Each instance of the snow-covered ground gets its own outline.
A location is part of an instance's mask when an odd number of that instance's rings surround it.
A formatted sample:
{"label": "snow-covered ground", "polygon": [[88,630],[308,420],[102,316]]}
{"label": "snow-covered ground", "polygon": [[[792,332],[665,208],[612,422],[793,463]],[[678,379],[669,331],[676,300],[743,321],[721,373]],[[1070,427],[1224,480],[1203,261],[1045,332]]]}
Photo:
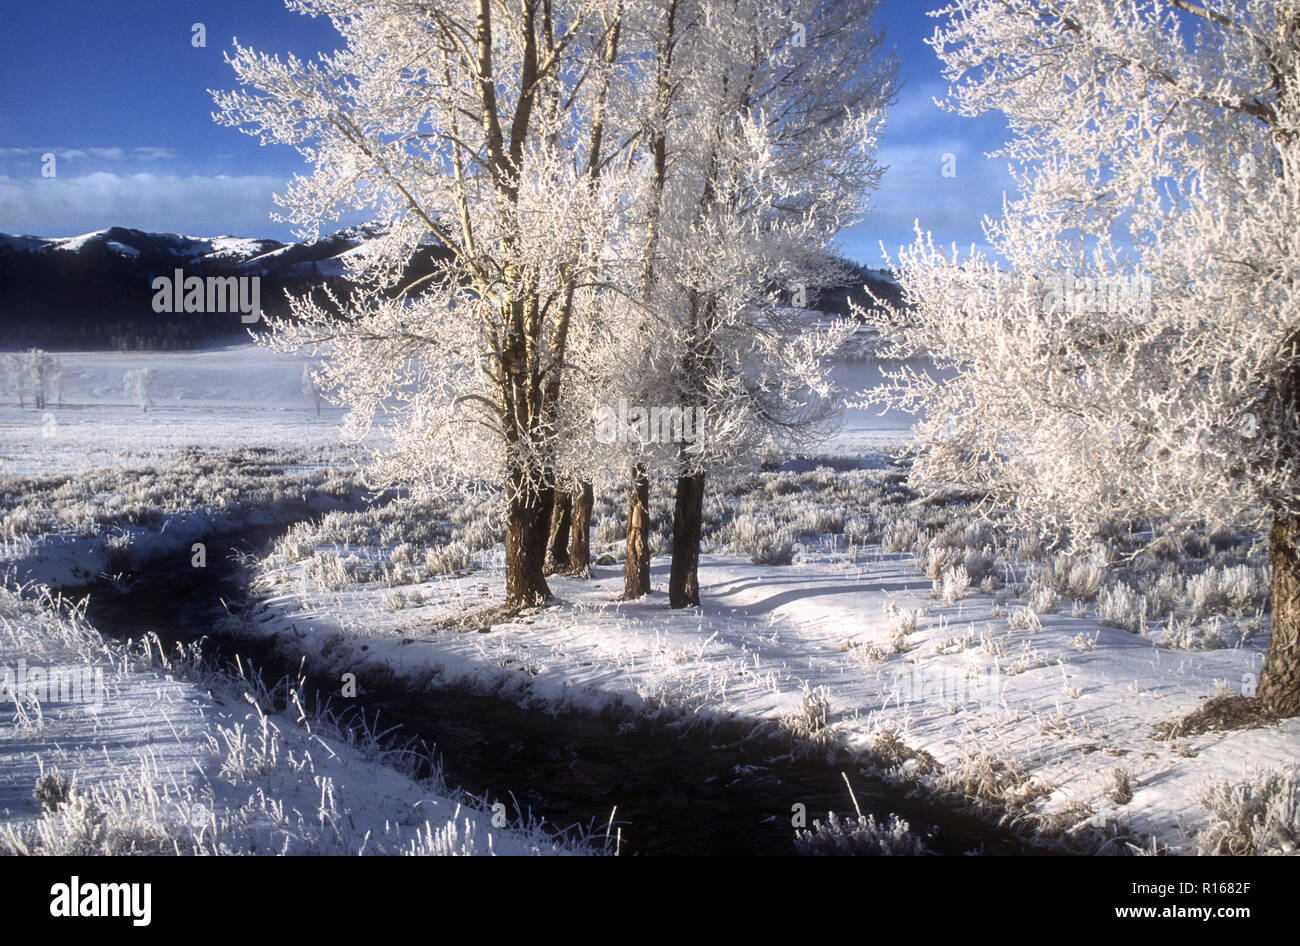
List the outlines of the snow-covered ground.
{"label": "snow-covered ground", "polygon": [[[906,557],[871,547],[851,556],[841,548],[822,551],[793,566],[759,566],[742,559],[705,555],[700,569],[702,608],[683,613],[666,606],[667,558],[656,559],[651,570],[657,594],[632,604],[614,601],[622,586],[621,567],[596,568],[595,580],[552,579],[560,603],[481,634],[435,629],[438,621],[493,603],[502,577],[490,571],[402,589],[406,596],[431,602],[391,609],[392,590],[379,584],[329,591],[303,578],[300,565],[277,568],[267,578],[272,588],[250,626],[281,636],[320,666],[365,677],[377,667],[407,679],[469,684],[538,708],[611,709],[730,716],[806,728],[807,704],[825,697],[828,727],[821,735],[868,752],[899,740],[912,751],[928,753],[945,768],[1006,761],[1025,775],[1017,790],[1043,794],[1034,810],[1040,815],[1077,811],[1073,823],[1115,819],[1139,834],[1155,836],[1172,850],[1191,851],[1208,818],[1196,800],[1211,779],[1242,781],[1255,769],[1283,768],[1300,755],[1300,719],[1267,728],[1161,740],[1152,736],[1152,726],[1181,717],[1222,688],[1237,692],[1259,672],[1261,644],[1207,651],[1169,650],[1139,635],[1062,613],[1015,620],[990,595],[977,592],[947,606],[931,595],[931,584]],[[1116,770],[1125,771],[1132,784],[1132,800],[1115,801]]]}
{"label": "snow-covered ground", "polygon": [[[475,552],[470,573],[406,584],[348,578],[323,584],[300,559],[264,562],[263,597],[251,626],[286,641],[323,669],[365,674],[380,668],[415,681],[465,682],[528,706],[728,716],[773,726],[899,764],[894,773],[949,797],[972,784],[993,786],[975,793],[1014,813],[1057,818],[1058,828],[1114,821],[1175,851],[1192,851],[1211,817],[1199,801],[1210,782],[1240,783],[1255,770],[1285,770],[1300,758],[1300,720],[1238,731],[1155,739],[1152,726],[1177,719],[1215,694],[1248,690],[1260,666],[1264,634],[1209,651],[1167,647],[1160,638],[1105,625],[1095,606],[1026,607],[1016,596],[970,587],[941,599],[913,556],[878,539],[850,541],[848,530],[804,537],[791,565],[759,565],[733,554],[708,553],[701,562],[702,608],[682,613],[666,608],[667,558],[652,563],[656,593],[642,602],[618,603],[622,567],[598,564],[593,581],[552,578],[557,603],[481,634],[436,629],[440,621],[500,602],[500,549]],[[245,345],[186,355],[64,354],[64,407],[40,411],[0,406],[0,475],[159,465],[193,447],[216,451],[259,445],[347,465],[356,454],[339,446],[341,414],[328,407],[319,419],[300,389],[301,363]],[[173,784],[184,798],[206,797],[234,726],[251,735],[262,732],[257,712],[228,699],[224,706],[183,681],[140,676],[120,679],[107,715],[90,723],[47,714],[44,734],[8,743],[3,809],[30,797],[36,758],[78,768],[80,784],[100,783],[153,765],[155,787]],[[307,812],[301,791],[319,796],[318,775],[355,788],[351,797],[377,827],[400,818],[420,789],[331,744],[328,752],[290,721],[276,720],[298,759],[311,752],[314,775],[275,787]],[[911,419],[851,409],[826,455],[860,460],[867,469],[889,466],[885,452],[908,441]],[[125,371],[156,367],[155,406],[145,415],[121,393]],[[876,366],[856,361],[839,366],[836,377],[851,391],[868,387],[880,378]],[[322,555],[382,560],[392,549],[321,546]],[[231,805],[251,786],[240,782],[225,796]],[[116,746],[105,769],[98,764],[104,745]]]}
{"label": "snow-covered ground", "polygon": [[329,717],[270,711],[271,695],[254,676],[250,682],[208,673],[182,659],[164,660],[142,647],[105,649],[75,610],[25,597],[0,588],[0,676],[0,707],[6,707],[0,733],[0,853],[99,854],[284,854],[557,854],[593,852],[582,845],[546,835],[536,824],[507,823],[504,804],[497,812],[485,801],[454,797],[437,775],[418,782],[389,765],[386,751],[370,740],[346,740]]}
{"label": "snow-covered ground", "polygon": [[[37,411],[28,397],[23,408],[9,391],[0,396],[0,475],[33,475],[160,462],[189,447],[223,450],[259,446],[289,449],[343,448],[342,411],[323,403],[319,417],[313,402],[302,392],[303,360],[267,351],[247,341],[199,351],[178,353],[52,352],[62,365],[62,400]],[[130,398],[124,384],[127,372],[153,367],[152,403],[146,412]]]}

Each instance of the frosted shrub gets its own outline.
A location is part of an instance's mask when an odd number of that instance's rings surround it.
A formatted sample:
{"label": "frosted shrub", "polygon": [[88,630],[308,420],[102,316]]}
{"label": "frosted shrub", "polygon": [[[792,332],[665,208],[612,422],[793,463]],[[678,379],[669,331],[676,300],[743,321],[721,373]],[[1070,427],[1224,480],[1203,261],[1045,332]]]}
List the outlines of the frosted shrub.
{"label": "frosted shrub", "polygon": [[763,489],[769,498],[775,498],[803,492],[803,487],[796,475],[790,472],[781,472],[764,478]]}
{"label": "frosted shrub", "polygon": [[416,551],[414,547],[407,543],[400,543],[391,548],[389,556],[390,562],[396,565],[411,565],[415,563],[416,559]]}
{"label": "frosted shrub", "polygon": [[842,510],[833,509],[818,505],[808,508],[799,508],[790,523],[797,534],[805,535],[843,534],[845,527],[845,516]]}
{"label": "frosted shrub", "polygon": [[921,610],[900,609],[894,602],[890,601],[885,604],[883,611],[887,630],[891,636],[904,636],[912,634],[917,630]]}
{"label": "frosted shrub", "polygon": [[828,726],[830,705],[826,690],[822,687],[810,688],[805,684],[802,692],[799,710],[782,718],[782,727],[795,736],[806,738],[821,736]]}
{"label": "frosted shrub", "polygon": [[939,592],[942,599],[945,603],[952,604],[962,599],[970,587],[971,579],[964,566],[959,564],[945,569],[939,582]]}
{"label": "frosted shrub", "polygon": [[1105,569],[1093,559],[1082,559],[1062,554],[1051,561],[1050,580],[1058,593],[1080,601],[1091,601],[1096,598],[1105,577]]}
{"label": "frosted shrub", "polygon": [[1057,593],[1049,584],[1036,579],[1031,586],[1028,597],[1028,604],[1034,613],[1039,615],[1056,613],[1060,606],[1060,599]]}
{"label": "frosted shrub", "polygon": [[377,530],[367,522],[363,515],[332,511],[320,519],[311,534],[318,544],[347,545],[351,544],[360,545],[376,544],[378,539]]}
{"label": "frosted shrub", "polygon": [[1042,623],[1037,614],[1032,608],[1020,607],[1013,610],[1008,617],[1007,621],[1009,629],[1029,632],[1033,635],[1042,631]]}
{"label": "frosted shrub", "polygon": [[1173,614],[1183,609],[1187,596],[1187,581],[1175,571],[1175,566],[1169,565],[1154,580],[1145,582],[1139,585],[1146,599],[1146,617]]}
{"label": "frosted shrub", "polygon": [[30,536],[38,536],[49,530],[46,519],[27,507],[19,507],[12,512],[4,515],[0,520],[0,538],[8,540]]}
{"label": "frosted shrub", "polygon": [[1098,635],[1088,637],[1082,632],[1073,637],[1068,643],[1070,647],[1081,653],[1085,653],[1094,650],[1096,646]]}
{"label": "frosted shrub", "polygon": [[910,553],[915,550],[919,539],[919,530],[915,521],[908,519],[898,519],[886,525],[883,531],[881,544],[885,551],[896,553]]}
{"label": "frosted shrub", "polygon": [[860,546],[880,543],[882,539],[882,532],[870,516],[851,516],[846,518],[843,531],[846,541],[851,544]]}
{"label": "frosted shrub", "polygon": [[383,606],[386,611],[393,612],[397,612],[405,609],[408,605],[409,600],[407,594],[402,591],[396,591],[386,596],[383,601]]}
{"label": "frosted shrub", "polygon": [[1197,624],[1190,620],[1179,621],[1171,616],[1161,642],[1166,647],[1178,649],[1201,651],[1222,649],[1228,646],[1228,642],[1223,636],[1220,630],[1221,621],[1217,616],[1211,623]]}
{"label": "frosted shrub", "polygon": [[1245,565],[1223,567],[1219,573],[1219,582],[1231,613],[1235,615],[1246,615],[1268,604],[1270,591],[1268,570],[1264,567],[1253,567]]}
{"label": "frosted shrub", "polygon": [[33,790],[33,797],[43,813],[53,812],[69,800],[74,789],[74,780],[56,768],[51,768],[43,771],[36,780]]}
{"label": "frosted shrub", "polygon": [[455,540],[461,543],[468,549],[472,551],[489,549],[502,539],[487,517],[477,517],[453,528],[453,536]]}
{"label": "frosted shrub", "polygon": [[878,823],[872,815],[863,816],[859,814],[855,819],[841,819],[832,811],[825,824],[815,819],[812,829],[796,831],[795,846],[799,854],[807,856],[920,856],[928,853],[923,841],[911,831],[909,823],[892,813],[885,824]]}
{"label": "frosted shrub", "polygon": [[1116,767],[1112,773],[1112,785],[1107,794],[1116,805],[1122,806],[1132,802],[1134,791],[1133,778],[1130,770],[1122,767]]}
{"label": "frosted shrub", "polygon": [[301,561],[313,555],[315,551],[315,544],[311,539],[300,533],[296,525],[275,541],[273,555],[291,563]]}
{"label": "frosted shrub", "polygon": [[961,549],[942,546],[932,544],[927,551],[924,573],[931,581],[940,581],[945,571],[963,562],[963,554]]}
{"label": "frosted shrub", "polygon": [[85,617],[86,600],[73,602],[43,587],[21,586],[6,578],[0,585],[0,653],[20,653],[30,658],[49,658],[73,655],[88,661],[106,656],[108,652],[103,639]]}
{"label": "frosted shrub", "polygon": [[350,584],[352,580],[348,568],[338,554],[327,551],[320,551],[314,553],[303,562],[303,572],[310,579],[329,590],[338,590]]}
{"label": "frosted shrub", "polygon": [[1193,619],[1199,621],[1210,615],[1223,614],[1242,616],[1267,603],[1269,590],[1266,569],[1241,565],[1210,569],[1188,579],[1186,591]]}
{"label": "frosted shrub", "polygon": [[993,573],[995,565],[995,558],[988,547],[977,550],[973,549],[966,552],[963,558],[963,565],[973,584],[980,584]]}
{"label": "frosted shrub", "polygon": [[1136,633],[1143,631],[1145,626],[1146,597],[1138,593],[1125,582],[1120,581],[1103,589],[1098,600],[1098,614],[1100,623]]}
{"label": "frosted shrub", "polygon": [[459,541],[454,541],[444,546],[427,550],[424,559],[425,570],[431,575],[437,576],[454,574],[468,570],[471,563],[471,554],[469,548],[463,543]]}
{"label": "frosted shrub", "polygon": [[869,670],[886,660],[889,656],[889,652],[873,644],[866,644],[850,648],[851,657],[865,670]]}
{"label": "frosted shrub", "polygon": [[1295,771],[1256,772],[1249,780],[1234,784],[1216,779],[1200,795],[1199,802],[1211,817],[1212,823],[1199,834],[1201,853],[1215,855],[1233,855],[1296,854],[1300,843],[1300,786]]}
{"label": "frosted shrub", "polygon": [[788,532],[782,532],[775,535],[764,536],[759,538],[752,549],[750,559],[753,564],[766,565],[792,565],[794,558],[795,545],[793,536]]}
{"label": "frosted shrub", "polygon": [[593,549],[612,545],[625,538],[625,534],[620,517],[614,513],[606,513],[593,511],[592,520],[592,533],[591,540]]}
{"label": "frosted shrub", "polygon": [[990,803],[1008,808],[1021,808],[1051,793],[1052,789],[1035,778],[1012,757],[985,752],[968,752],[960,761],[946,769],[939,780],[939,786],[945,793],[969,801]]}

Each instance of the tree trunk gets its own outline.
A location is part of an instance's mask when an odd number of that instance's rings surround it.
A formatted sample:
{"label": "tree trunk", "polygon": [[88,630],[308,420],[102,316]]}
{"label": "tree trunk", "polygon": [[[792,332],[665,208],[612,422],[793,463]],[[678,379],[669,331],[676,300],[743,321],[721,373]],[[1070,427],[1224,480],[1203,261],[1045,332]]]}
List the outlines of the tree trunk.
{"label": "tree trunk", "polygon": [[1300,517],[1279,515],[1274,518],[1270,536],[1272,626],[1269,645],[1256,695],[1265,709],[1284,717],[1300,716],[1300,550],[1296,547],[1300,539]]}
{"label": "tree trunk", "polygon": [[583,578],[590,578],[590,523],[594,502],[593,487],[590,482],[582,482],[577,489],[572,506],[571,542],[568,554],[568,570],[570,575]]}
{"label": "tree trunk", "polygon": [[649,481],[644,466],[638,464],[633,469],[628,495],[627,538],[627,551],[624,573],[625,585],[621,600],[632,600],[650,593],[650,567],[648,543],[649,521],[648,507],[649,499]]}
{"label": "tree trunk", "polygon": [[[539,490],[541,498],[539,514],[540,520],[540,529],[534,535],[534,543],[533,554],[540,565],[545,576],[551,525],[557,494],[556,489],[552,486],[544,486]],[[549,471],[546,475],[549,483]]]}
{"label": "tree trunk", "polygon": [[512,474],[512,494],[515,498],[510,502],[505,541],[506,563],[506,603],[509,608],[532,607],[543,603],[552,597],[543,573],[545,547],[549,531],[549,506],[542,490],[530,489],[523,484],[526,474],[520,471]]}
{"label": "tree trunk", "polygon": [[673,530],[672,557],[669,590],[669,603],[672,608],[700,606],[698,568],[705,480],[704,472],[680,476],[677,482]]}
{"label": "tree trunk", "polygon": [[567,570],[569,563],[569,554],[568,550],[573,508],[572,495],[568,490],[559,490],[555,494],[550,524],[550,532],[546,557],[546,573]]}

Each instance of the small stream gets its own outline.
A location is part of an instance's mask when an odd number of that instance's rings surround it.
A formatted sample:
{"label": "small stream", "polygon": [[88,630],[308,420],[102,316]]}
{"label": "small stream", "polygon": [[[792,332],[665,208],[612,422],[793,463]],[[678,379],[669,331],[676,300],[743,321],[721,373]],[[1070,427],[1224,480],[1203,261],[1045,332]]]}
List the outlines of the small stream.
{"label": "small stream", "polygon": [[[539,816],[558,829],[574,825],[603,831],[615,804],[623,854],[728,855],[794,855],[791,809],[796,802],[806,806],[808,824],[830,811],[854,812],[841,773],[847,773],[862,809],[881,820],[893,812],[907,819],[935,853],[1034,854],[1024,843],[977,820],[918,799],[854,766],[850,760],[795,754],[773,740],[749,738],[753,726],[730,723],[684,732],[653,720],[633,725],[610,717],[571,712],[555,715],[523,709],[505,699],[453,688],[415,694],[395,686],[350,700],[370,718],[378,711],[381,730],[399,724],[399,742],[416,738],[442,755],[446,783]],[[87,617],[104,634],[121,639],[154,632],[169,646],[211,635],[216,622],[247,600],[246,576],[236,553],[261,553],[286,526],[280,525],[207,540],[207,567],[154,562],[117,582],[91,586]],[[265,643],[208,638],[206,645],[214,660],[251,660],[268,682],[299,672],[299,661],[273,654]],[[337,692],[337,681],[307,677],[309,706],[314,686],[321,695]]]}

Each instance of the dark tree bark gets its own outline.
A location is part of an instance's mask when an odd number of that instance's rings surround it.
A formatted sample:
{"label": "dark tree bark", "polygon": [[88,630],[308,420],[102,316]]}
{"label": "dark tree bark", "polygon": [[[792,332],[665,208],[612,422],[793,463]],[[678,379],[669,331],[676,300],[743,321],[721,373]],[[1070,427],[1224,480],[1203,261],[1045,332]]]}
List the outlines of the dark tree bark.
{"label": "dark tree bark", "polygon": [[620,600],[634,600],[650,593],[649,518],[649,480],[644,466],[639,464],[633,468],[628,495],[627,534],[627,552],[624,571],[625,586]]}
{"label": "dark tree bark", "polygon": [[[541,508],[540,512],[542,529],[536,536],[533,552],[542,566],[544,575],[548,552],[551,525],[558,493],[554,486],[545,486],[540,490],[541,500]],[[544,474],[549,482],[549,471]]]}
{"label": "dark tree bark", "polygon": [[573,498],[571,529],[571,542],[568,554],[568,570],[570,575],[583,578],[590,578],[590,525],[594,502],[593,487],[590,482],[581,482]]}
{"label": "dark tree bark", "polygon": [[1296,548],[1300,539],[1300,517],[1278,515],[1274,519],[1270,535],[1272,629],[1269,645],[1256,695],[1265,709],[1280,716],[1288,717],[1300,715],[1300,551]]}
{"label": "dark tree bark", "polygon": [[705,482],[705,475],[701,472],[679,476],[676,488],[669,594],[670,608],[697,607],[700,603],[698,568]]}
{"label": "dark tree bark", "polygon": [[510,502],[505,541],[506,563],[506,606],[511,609],[540,605],[552,597],[543,573],[544,553],[549,531],[550,505],[543,492],[526,486],[526,473],[520,470],[511,475],[514,498]]}
{"label": "dark tree bark", "polygon": [[546,573],[566,570],[569,564],[569,539],[573,509],[572,494],[567,490],[557,490],[555,494],[550,523],[550,531],[546,559]]}

